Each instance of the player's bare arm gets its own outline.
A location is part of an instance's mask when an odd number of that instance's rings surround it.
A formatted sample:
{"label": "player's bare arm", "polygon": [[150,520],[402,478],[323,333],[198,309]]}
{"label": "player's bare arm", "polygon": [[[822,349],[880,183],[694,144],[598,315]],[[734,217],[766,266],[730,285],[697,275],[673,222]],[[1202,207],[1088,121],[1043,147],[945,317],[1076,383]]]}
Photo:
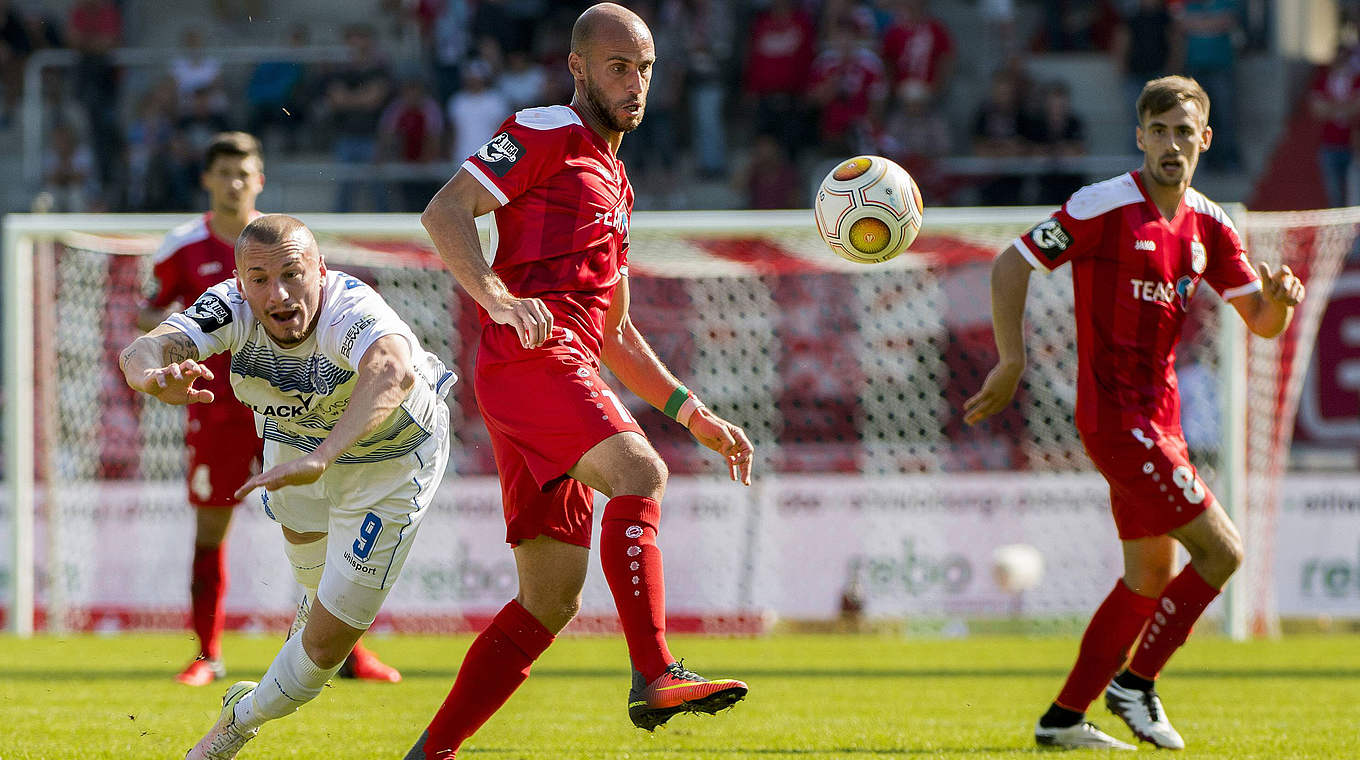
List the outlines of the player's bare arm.
{"label": "player's bare arm", "polygon": [[972,425],[994,415],[1010,404],[1026,365],[1026,351],[1023,328],[1024,312],[1031,266],[1014,246],[1010,246],[998,256],[994,262],[991,278],[992,310],[994,337],[998,351],[998,361],[985,380],[982,388],[964,403],[965,423]]}
{"label": "player's bare arm", "polygon": [[177,405],[212,402],[215,396],[211,391],[195,388],[193,384],[198,378],[213,379],[213,374],[207,367],[199,364],[199,352],[192,339],[185,333],[169,325],[162,324],[147,334],[136,339],[120,353],[119,363],[129,387],[152,396],[166,403]]}
{"label": "player's bare arm", "polygon": [[[657,356],[630,318],[628,278],[623,276],[615,287],[611,303],[605,317],[601,358],[604,364],[634,393],[657,409],[667,411],[668,403],[682,385]],[[696,400],[688,415],[679,417],[697,441],[726,458],[734,481],[749,485],[753,463],[754,448],[742,428],[720,417]]]}
{"label": "player's bare arm", "polygon": [[1251,331],[1258,336],[1269,339],[1279,336],[1291,323],[1294,309],[1305,297],[1306,291],[1302,282],[1286,264],[1273,271],[1269,264],[1262,262],[1257,265],[1262,287],[1260,291],[1236,297],[1231,302]]}
{"label": "player's bare arm", "polygon": [[172,312],[166,309],[162,309],[148,305],[142,307],[139,311],[137,317],[137,325],[140,330],[147,332],[153,330],[163,322],[166,317]]}
{"label": "player's bare arm", "polygon": [[261,486],[269,490],[315,482],[347,450],[380,427],[408,396],[415,383],[409,344],[403,336],[386,334],[366,350],[357,368],[357,380],[348,404],[330,432],[316,450],[306,455],[274,467],[251,478],[236,491],[236,498],[243,499],[251,490]]}
{"label": "player's bare arm", "polygon": [[485,260],[474,219],[494,210],[502,204],[469,173],[461,168],[450,181],[436,193],[421,216],[421,220],[442,260],[465,291],[484,308],[494,322],[514,326],[525,349],[540,346],[552,334],[553,316],[539,298],[516,298]]}

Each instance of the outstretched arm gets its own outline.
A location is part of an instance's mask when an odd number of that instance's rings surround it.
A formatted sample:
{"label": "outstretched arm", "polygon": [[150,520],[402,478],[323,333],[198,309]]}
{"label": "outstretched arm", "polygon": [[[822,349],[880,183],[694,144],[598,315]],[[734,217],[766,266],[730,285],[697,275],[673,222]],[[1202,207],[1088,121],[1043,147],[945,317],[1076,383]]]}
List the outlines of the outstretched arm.
{"label": "outstretched arm", "polygon": [[1263,262],[1257,265],[1263,289],[1259,291],[1233,298],[1230,302],[1253,333],[1264,338],[1274,338],[1284,332],[1292,321],[1294,307],[1305,298],[1305,289],[1303,284],[1287,265],[1282,265],[1279,270],[1273,271],[1269,265]]}
{"label": "outstretched arm", "polygon": [[494,322],[514,326],[524,348],[535,347],[543,343],[551,333],[554,318],[540,298],[516,298],[484,259],[474,218],[497,209],[501,204],[479,181],[464,169],[459,169],[452,179],[436,193],[421,216],[421,220],[441,258],[464,290],[485,309]]}
{"label": "outstretched arm", "polygon": [[602,361],[631,391],[648,403],[680,421],[700,443],[727,458],[733,480],[749,485],[753,461],[753,447],[742,428],[716,415],[687,391],[656,355],[646,340],[631,321],[628,314],[630,296],[627,277],[623,277],[615,288],[611,304],[605,318],[602,352]]}
{"label": "outstretched arm", "polygon": [[991,285],[994,337],[998,351],[998,362],[988,375],[981,389],[964,403],[965,423],[973,425],[1000,411],[1011,402],[1026,364],[1026,351],[1023,328],[1024,312],[1031,266],[1014,246],[1010,246],[997,257],[992,268]]}
{"label": "outstretched arm", "polygon": [[119,364],[129,387],[152,396],[166,403],[185,406],[190,403],[208,403],[214,400],[214,394],[210,391],[194,388],[192,383],[200,377],[212,379],[213,373],[199,362],[199,352],[191,336],[172,326],[163,323],[135,340],[120,353]]}
{"label": "outstretched arm", "polygon": [[315,451],[254,476],[239,488],[235,495],[239,500],[259,485],[271,490],[314,482],[347,450],[379,427],[405,399],[414,385],[415,377],[411,365],[410,349],[405,337],[389,334],[378,339],[365,352],[357,368],[358,375],[348,404],[330,432]]}

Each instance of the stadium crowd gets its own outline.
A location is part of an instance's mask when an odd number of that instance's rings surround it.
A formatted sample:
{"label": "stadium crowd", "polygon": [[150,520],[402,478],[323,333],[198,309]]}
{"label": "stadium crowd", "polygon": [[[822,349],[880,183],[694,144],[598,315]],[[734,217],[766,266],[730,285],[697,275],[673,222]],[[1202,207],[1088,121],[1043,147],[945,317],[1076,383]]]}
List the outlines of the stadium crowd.
{"label": "stadium crowd", "polygon": [[[1265,35],[1251,20],[1256,0],[1103,0],[1099,2],[996,0],[965,4],[923,0],[641,0],[629,4],[655,28],[659,62],[646,122],[623,144],[623,155],[641,195],[664,207],[684,204],[666,195],[696,182],[721,183],[747,208],[804,207],[826,160],[857,151],[894,157],[917,176],[930,204],[966,200],[987,204],[1058,203],[1089,178],[1069,171],[1043,175],[952,172],[939,158],[965,154],[992,158],[1074,156],[1086,151],[1087,132],[1065,81],[1035,81],[1026,62],[1035,51],[1108,51],[1128,90],[1157,75],[1181,70],[1201,80],[1215,102],[1215,150],[1205,155],[1211,169],[1238,170],[1233,83],[1237,52]],[[181,211],[200,207],[197,159],[210,136],[229,127],[261,134],[269,159],[325,160],[340,166],[333,210],[417,211],[459,162],[487,138],[507,114],[526,105],[566,102],[572,84],[565,67],[570,20],[588,3],[538,0],[378,0],[370,24],[345,25],[274,19],[293,49],[341,39],[345,59],[318,65],[283,56],[242,67],[206,52],[236,15],[258,12],[218,3],[221,17],[182,31],[180,43],[157,74],[132,87],[109,53],[126,42],[120,9],[135,0],[76,0],[64,19],[0,1],[0,83],[4,89],[4,118],[14,118],[25,59],[36,48],[67,46],[79,54],[75,66],[46,68],[42,89],[44,206],[53,210]],[[401,162],[402,179],[353,181],[373,162]],[[963,14],[979,22],[954,29],[940,17]],[[970,50],[964,69],[970,79],[959,93],[959,51]],[[414,46],[387,44],[398,37],[420,41]]]}

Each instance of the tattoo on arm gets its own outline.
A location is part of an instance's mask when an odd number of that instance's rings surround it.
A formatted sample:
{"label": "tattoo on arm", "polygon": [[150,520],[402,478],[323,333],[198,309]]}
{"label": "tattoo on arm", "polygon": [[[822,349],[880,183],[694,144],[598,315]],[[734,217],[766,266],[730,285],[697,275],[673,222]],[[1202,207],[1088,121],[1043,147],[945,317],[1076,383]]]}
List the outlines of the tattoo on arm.
{"label": "tattoo on arm", "polygon": [[161,336],[162,346],[162,358],[168,363],[178,363],[190,359],[199,360],[199,350],[191,337],[181,331]]}
{"label": "tattoo on arm", "polygon": [[137,355],[138,351],[136,347],[136,343],[134,340],[134,343],[128,346],[119,356],[119,369],[125,369],[128,362]]}

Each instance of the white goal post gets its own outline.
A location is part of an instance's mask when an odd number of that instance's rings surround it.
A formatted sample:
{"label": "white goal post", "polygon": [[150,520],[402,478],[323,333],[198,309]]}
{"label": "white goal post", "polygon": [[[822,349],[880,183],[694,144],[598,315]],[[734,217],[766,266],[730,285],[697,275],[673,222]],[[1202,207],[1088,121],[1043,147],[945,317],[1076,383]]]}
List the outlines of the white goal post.
{"label": "white goal post", "polygon": [[[1027,316],[1032,359],[1016,405],[987,430],[964,429],[954,407],[978,386],[992,359],[985,275],[992,255],[1051,210],[1032,208],[926,209],[924,233],[910,252],[887,264],[866,266],[840,261],[823,248],[809,212],[637,212],[630,223],[633,314],[668,363],[679,363],[708,402],[748,428],[760,448],[769,479],[739,503],[750,513],[722,529],[760,536],[830,523],[798,522],[811,509],[852,510],[863,536],[891,535],[891,546],[837,558],[833,582],[882,592],[881,614],[929,611],[993,613],[1007,601],[990,591],[952,599],[914,593],[924,580],[948,585],[949,561],[925,567],[919,539],[900,532],[905,519],[945,534],[977,521],[996,521],[995,504],[1012,503],[1039,514],[1032,500],[1079,492],[1089,500],[1091,471],[1070,422],[1076,371],[1069,276],[1034,276]],[[5,217],[0,290],[3,324],[3,455],[11,553],[7,607],[9,630],[30,636],[38,607],[45,609],[49,628],[62,628],[65,610],[86,604],[63,579],[59,526],[49,524],[41,546],[42,493],[114,478],[120,488],[183,489],[175,415],[138,407],[127,424],[117,401],[87,387],[76,398],[36,388],[55,381],[96,385],[103,381],[86,365],[107,361],[99,350],[61,352],[62,345],[103,346],[112,338],[100,321],[116,300],[136,301],[137,292],[120,290],[102,263],[123,256],[134,264],[122,277],[140,276],[156,240],[187,215],[18,215]],[[1356,214],[1345,211],[1290,215],[1250,213],[1230,208],[1255,258],[1289,263],[1307,276],[1310,296],[1283,348],[1247,336],[1234,311],[1212,295],[1201,296],[1182,353],[1187,415],[1192,457],[1248,537],[1249,565],[1230,586],[1220,613],[1230,636],[1266,633],[1274,626],[1268,563],[1274,506],[1302,374],[1330,283],[1355,237]],[[422,341],[467,376],[472,319],[435,259],[416,215],[301,214],[334,266],[382,269],[380,289],[403,317],[416,312]],[[695,602],[713,615],[758,607],[796,616],[802,609],[761,589],[789,552],[751,539],[730,598]],[[133,424],[137,462],[114,476],[87,460],[102,457],[91,417],[105,425]],[[474,409],[464,401],[456,477],[472,482],[488,473]],[[655,441],[673,470],[703,492],[707,461],[664,430]],[[1084,588],[1073,603],[1034,598],[1029,609],[1069,611],[1087,603]],[[885,507],[903,489],[914,492],[909,511]],[[984,531],[1000,541],[1020,524],[1002,521]],[[960,492],[977,496],[952,516]],[[1039,484],[1033,494],[1015,493],[1018,482]]]}

